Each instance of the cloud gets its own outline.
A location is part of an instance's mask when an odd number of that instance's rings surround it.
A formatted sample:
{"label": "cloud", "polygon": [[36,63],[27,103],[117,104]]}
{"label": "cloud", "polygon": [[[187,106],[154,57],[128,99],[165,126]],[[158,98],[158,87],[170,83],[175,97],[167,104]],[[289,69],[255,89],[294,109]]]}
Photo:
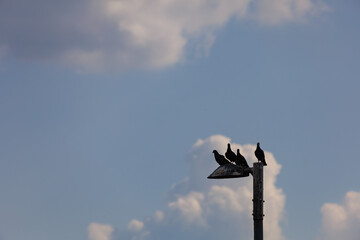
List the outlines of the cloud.
{"label": "cloud", "polygon": [[177,212],[187,223],[192,224],[201,224],[199,225],[205,224],[205,219],[203,219],[203,214],[202,203],[204,199],[204,194],[203,194],[199,192],[191,192],[187,195],[182,197],[178,197],[175,202],[171,202],[167,205],[171,211]]}
{"label": "cloud", "polygon": [[319,1],[315,2],[311,0],[258,0],[254,2],[256,6],[255,11],[255,16],[261,23],[266,24],[273,25],[282,23],[288,21],[292,21],[303,20],[307,16],[316,14],[321,11],[328,11],[329,9],[326,5]]}
{"label": "cloud", "polygon": [[[212,150],[216,149],[220,152],[225,153],[227,144],[231,141],[226,136],[214,135],[204,140],[200,139],[195,143],[185,159],[190,172],[188,177],[178,183],[174,184],[168,193],[168,204],[161,210],[157,210],[154,215],[140,220],[131,220],[127,229],[118,232],[116,239],[127,240],[193,239],[205,240],[230,239],[253,239],[252,202],[252,176],[240,179],[210,180],[206,177],[218,167],[212,155]],[[283,240],[280,224],[284,213],[285,195],[276,185],[276,177],[280,172],[281,166],[270,152],[265,152],[268,164],[264,172],[264,197],[265,201],[264,210],[265,215],[264,222],[264,233],[268,240]],[[238,147],[250,164],[256,160],[254,156],[255,145],[240,145],[232,142],[232,147],[235,151]]]}
{"label": "cloud", "polygon": [[322,227],[320,237],[320,239],[333,240],[338,239],[355,240],[359,239],[360,233],[360,192],[351,191],[346,193],[342,204],[329,203],[325,203],[321,208],[321,212],[323,216],[322,223]]}
{"label": "cloud", "polygon": [[95,223],[91,223],[88,228],[88,236],[89,240],[109,240],[113,239],[111,237],[114,230],[110,225]]}
{"label": "cloud", "polygon": [[208,54],[211,47],[215,40],[216,30],[222,27],[233,17],[240,19],[247,18],[252,18],[261,23],[270,24],[277,24],[301,19],[322,9],[322,5],[313,3],[316,0],[225,0],[219,1],[197,0],[155,0],[151,1],[141,0],[130,1],[118,0],[81,0],[75,1],[65,0],[61,1],[27,0],[6,0],[1,2],[0,15],[0,49],[6,49],[7,54],[23,60],[31,60],[60,62],[77,69],[89,71],[120,71],[133,68],[162,68],[183,61],[186,57],[184,52],[187,47],[199,54]]}
{"label": "cloud", "polygon": [[131,221],[130,221],[127,227],[128,230],[131,231],[141,231],[143,229],[144,225],[144,223],[135,219]]}

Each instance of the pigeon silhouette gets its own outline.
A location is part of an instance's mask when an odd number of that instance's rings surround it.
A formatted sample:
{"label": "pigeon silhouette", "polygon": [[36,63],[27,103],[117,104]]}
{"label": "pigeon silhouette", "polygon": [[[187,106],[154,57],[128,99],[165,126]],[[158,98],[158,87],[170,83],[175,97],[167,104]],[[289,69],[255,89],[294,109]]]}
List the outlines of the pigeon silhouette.
{"label": "pigeon silhouette", "polygon": [[213,150],[214,155],[216,162],[220,165],[224,165],[230,163],[230,161],[226,159],[223,155],[221,155],[215,150]]}
{"label": "pigeon silhouette", "polygon": [[267,166],[265,159],[265,155],[263,150],[260,148],[260,144],[258,141],[257,146],[257,147],[255,151],[255,155],[258,160],[258,161],[262,162],[264,166]]}
{"label": "pigeon silhouette", "polygon": [[241,154],[239,149],[237,149],[236,162],[235,161],[236,165],[238,165],[244,168],[249,168],[249,166],[244,156],[242,155]]}
{"label": "pigeon silhouette", "polygon": [[225,154],[226,158],[230,160],[231,161],[236,163],[236,158],[237,158],[235,153],[231,150],[230,143],[228,143],[227,148],[227,150]]}

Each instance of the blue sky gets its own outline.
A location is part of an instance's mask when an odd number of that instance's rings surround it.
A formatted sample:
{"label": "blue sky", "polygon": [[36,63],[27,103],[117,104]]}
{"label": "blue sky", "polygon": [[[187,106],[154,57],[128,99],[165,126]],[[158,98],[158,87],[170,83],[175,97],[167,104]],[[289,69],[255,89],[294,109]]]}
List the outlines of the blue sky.
{"label": "blue sky", "polygon": [[[241,212],[240,217],[232,216],[210,197],[215,190],[223,189],[244,200],[248,180],[224,181],[205,179],[215,165],[211,152],[230,141],[246,152],[251,160],[251,146],[260,141],[264,150],[273,155],[273,165],[268,165],[269,178],[274,180],[269,187],[267,208],[274,209],[274,215],[265,216],[279,224],[280,233],[269,233],[269,239],[330,239],[337,236],[356,239],[360,222],[360,193],[357,152],[360,142],[359,82],[360,68],[359,1],[326,1],[272,0],[270,5],[264,1],[226,1],[212,5],[206,1],[168,1],[166,8],[163,1],[145,2],[100,0],[56,3],[37,0],[31,5],[25,1],[3,2],[0,12],[0,163],[0,240],[54,239],[99,240],[161,239],[207,238],[216,235],[216,231],[205,228],[217,223],[207,209],[217,208],[218,216],[251,225],[251,212],[243,205],[228,209]],[[196,206],[201,210],[201,218],[191,218],[181,211]],[[228,239],[241,239],[231,225],[222,226],[232,232]],[[251,236],[251,229],[244,229],[244,240]],[[193,220],[204,225],[186,225]],[[273,204],[277,199],[284,200],[284,204]],[[169,231],[180,234],[170,236]]]}

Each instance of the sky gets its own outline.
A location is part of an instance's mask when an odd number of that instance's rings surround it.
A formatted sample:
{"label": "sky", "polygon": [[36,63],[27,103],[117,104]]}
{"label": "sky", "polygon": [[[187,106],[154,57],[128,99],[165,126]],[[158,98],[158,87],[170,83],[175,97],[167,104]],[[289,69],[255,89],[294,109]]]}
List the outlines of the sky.
{"label": "sky", "polygon": [[218,238],[252,240],[252,177],[229,180],[211,180],[206,177],[218,167],[211,152],[216,149],[223,155],[229,142],[234,150],[239,148],[250,164],[257,161],[254,155],[256,143],[260,141],[268,163],[264,170],[265,201],[264,234],[266,240],[358,240],[360,221],[360,185],[358,151],[360,144],[359,78],[360,74],[360,2],[356,0],[229,0],[218,1],[190,0],[177,1],[173,0],[106,0],[51,1],[2,0],[0,7],[0,240],[176,240],[185,239],[214,240]]}

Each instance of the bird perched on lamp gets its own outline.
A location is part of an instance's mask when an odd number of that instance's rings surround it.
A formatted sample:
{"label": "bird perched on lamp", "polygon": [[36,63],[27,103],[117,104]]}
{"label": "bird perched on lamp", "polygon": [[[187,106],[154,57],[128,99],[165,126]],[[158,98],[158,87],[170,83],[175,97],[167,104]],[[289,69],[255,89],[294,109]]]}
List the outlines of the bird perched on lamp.
{"label": "bird perched on lamp", "polygon": [[213,150],[214,155],[216,162],[220,165],[224,165],[230,163],[230,161],[226,159],[223,155],[221,155],[215,150]]}
{"label": "bird perched on lamp", "polygon": [[264,166],[267,166],[267,164],[265,160],[265,156],[264,151],[260,148],[260,144],[258,141],[257,146],[257,147],[255,151],[255,155],[258,160],[258,161],[262,162]]}
{"label": "bird perched on lamp", "polygon": [[237,159],[236,164],[242,166],[244,168],[249,168],[249,166],[244,156],[242,155],[241,154],[239,149],[237,149],[237,153],[236,158]]}
{"label": "bird perched on lamp", "polygon": [[236,154],[231,150],[230,143],[228,143],[227,146],[227,150],[225,154],[225,157],[231,161],[235,163],[236,163],[236,158],[237,160]]}

